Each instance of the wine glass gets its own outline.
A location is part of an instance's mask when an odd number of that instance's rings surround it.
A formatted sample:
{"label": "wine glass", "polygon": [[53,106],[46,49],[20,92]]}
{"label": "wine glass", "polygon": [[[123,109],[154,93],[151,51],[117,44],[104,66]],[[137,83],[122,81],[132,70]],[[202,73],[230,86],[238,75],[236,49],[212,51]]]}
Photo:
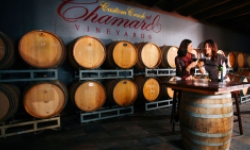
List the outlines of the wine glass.
{"label": "wine glass", "polygon": [[197,56],[195,54],[194,57],[192,59],[193,62],[196,62],[197,60]]}
{"label": "wine glass", "polygon": [[205,59],[204,53],[199,53],[197,54],[199,61],[204,61]]}

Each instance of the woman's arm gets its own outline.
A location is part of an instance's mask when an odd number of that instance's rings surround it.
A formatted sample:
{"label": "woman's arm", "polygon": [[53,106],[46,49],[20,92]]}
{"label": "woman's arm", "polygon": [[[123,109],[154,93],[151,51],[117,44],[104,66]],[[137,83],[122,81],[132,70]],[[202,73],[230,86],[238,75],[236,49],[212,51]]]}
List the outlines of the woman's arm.
{"label": "woman's arm", "polygon": [[186,70],[184,62],[183,63],[180,57],[176,57],[175,59],[176,71],[176,76],[182,77],[186,75],[189,75],[189,71]]}
{"label": "woman's arm", "polygon": [[200,61],[200,59],[197,64],[198,67],[200,72],[202,73],[200,74],[205,74],[206,72],[205,68],[205,64],[204,61]]}
{"label": "woman's arm", "polygon": [[[190,67],[190,73],[193,77],[195,73],[195,68],[197,64],[197,62],[193,62],[187,67]],[[191,54],[191,59],[192,59],[196,56],[194,54]]]}

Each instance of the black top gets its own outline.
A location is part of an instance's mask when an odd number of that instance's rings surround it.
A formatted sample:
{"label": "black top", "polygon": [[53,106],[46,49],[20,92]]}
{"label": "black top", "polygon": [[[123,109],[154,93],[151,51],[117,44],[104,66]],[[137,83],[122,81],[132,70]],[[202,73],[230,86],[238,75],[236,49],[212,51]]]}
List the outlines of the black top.
{"label": "black top", "polygon": [[[209,75],[209,79],[210,77],[211,81],[213,81],[217,82],[218,80],[218,67],[221,62],[222,59],[222,63],[224,63],[226,59],[224,55],[220,54],[217,55],[217,60],[214,62],[213,60],[206,58],[205,63],[205,69],[208,73]],[[225,71],[227,70],[222,70]]]}

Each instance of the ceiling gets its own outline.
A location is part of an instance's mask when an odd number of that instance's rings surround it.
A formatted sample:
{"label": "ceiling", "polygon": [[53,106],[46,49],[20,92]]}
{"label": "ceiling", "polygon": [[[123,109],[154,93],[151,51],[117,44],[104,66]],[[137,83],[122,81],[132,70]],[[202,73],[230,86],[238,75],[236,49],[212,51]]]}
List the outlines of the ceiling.
{"label": "ceiling", "polygon": [[147,7],[157,8],[167,12],[176,13],[182,16],[189,17],[193,18],[202,22],[207,23],[232,30],[246,35],[250,35],[250,0],[125,0],[143,5]]}

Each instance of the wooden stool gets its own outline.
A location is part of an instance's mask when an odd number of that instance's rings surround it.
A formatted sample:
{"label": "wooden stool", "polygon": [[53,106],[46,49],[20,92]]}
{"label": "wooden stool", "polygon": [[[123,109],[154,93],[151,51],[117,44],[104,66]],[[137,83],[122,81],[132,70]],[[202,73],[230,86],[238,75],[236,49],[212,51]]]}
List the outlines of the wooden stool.
{"label": "wooden stool", "polygon": [[[181,90],[176,90],[172,89],[174,90],[173,101],[172,106],[171,119],[171,123],[173,123],[172,128],[172,132],[174,132],[175,128],[175,122],[178,122],[179,120],[179,110],[180,106],[181,94]],[[177,95],[178,93],[178,100],[177,111],[176,111]]]}
{"label": "wooden stool", "polygon": [[240,134],[243,135],[243,131],[241,117],[239,103],[238,96],[240,92],[241,91],[236,91],[232,92],[233,97],[235,98],[236,110],[237,111],[235,115],[238,117],[238,121],[239,125]]}
{"label": "wooden stool", "polygon": [[[179,111],[181,99],[181,90],[174,90],[173,88],[174,92],[172,108],[171,117],[172,128],[172,132],[176,131],[175,130],[175,122],[178,122],[179,120]],[[236,116],[238,117],[238,121],[239,125],[240,134],[243,135],[243,131],[241,117],[239,103],[238,96],[240,91],[235,91],[233,92],[232,93],[232,94],[235,99],[236,109],[237,113]],[[177,111],[176,111],[177,95],[178,93],[178,100]]]}

